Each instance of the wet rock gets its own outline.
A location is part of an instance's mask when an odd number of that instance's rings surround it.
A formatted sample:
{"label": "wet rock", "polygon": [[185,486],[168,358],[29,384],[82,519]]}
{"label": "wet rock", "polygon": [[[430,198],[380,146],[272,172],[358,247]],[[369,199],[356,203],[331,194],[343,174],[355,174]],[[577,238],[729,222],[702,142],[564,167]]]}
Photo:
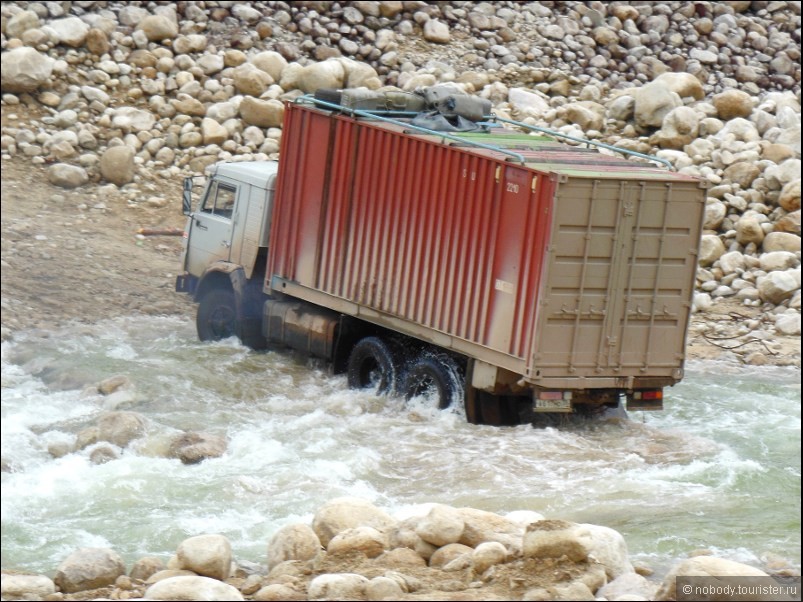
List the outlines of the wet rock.
{"label": "wet rock", "polygon": [[102,441],[106,441],[120,447],[125,447],[132,441],[143,436],[146,430],[144,417],[138,413],[121,411],[119,412],[110,412],[102,416],[98,421],[98,440]]}
{"label": "wet rock", "polygon": [[191,432],[182,434],[177,436],[171,441],[168,452],[168,457],[180,459],[185,464],[195,464],[201,462],[206,459],[220,457],[225,453],[227,445],[225,439],[221,437],[204,433]]}
{"label": "wet rock", "polygon": [[104,444],[100,444],[90,451],[89,462],[94,465],[100,465],[119,459],[120,455],[118,451],[110,445]]}
{"label": "wet rock", "polygon": [[125,574],[125,568],[122,558],[113,550],[106,548],[82,548],[70,554],[57,568],[54,583],[65,593],[74,593],[113,585],[118,577]]}
{"label": "wet rock", "polygon": [[231,567],[232,555],[231,546],[226,536],[215,534],[207,534],[189,538],[181,542],[177,549],[178,569],[183,570],[190,570],[197,574],[219,580],[224,580],[229,577]]}

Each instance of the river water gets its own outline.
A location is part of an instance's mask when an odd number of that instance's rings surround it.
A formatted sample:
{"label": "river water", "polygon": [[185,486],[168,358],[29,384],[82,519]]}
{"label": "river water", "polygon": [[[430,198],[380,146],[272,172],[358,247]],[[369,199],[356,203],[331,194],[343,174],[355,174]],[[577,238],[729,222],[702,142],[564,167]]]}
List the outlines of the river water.
{"label": "river water", "polygon": [[[361,497],[394,514],[402,514],[423,503],[438,502],[499,512],[533,510],[548,517],[606,525],[623,533],[633,558],[662,571],[695,549],[706,548],[721,556],[761,567],[779,557],[800,568],[801,432],[800,371],[793,368],[748,368],[721,362],[691,362],[684,382],[666,391],[665,412],[536,428],[529,425],[504,428],[469,425],[462,415],[348,390],[344,377],[331,377],[323,366],[284,352],[251,352],[234,341],[198,343],[191,320],[139,316],[49,332],[26,332],[2,344],[2,459],[12,472],[2,472],[2,568],[36,571],[52,576],[59,563],[78,547],[111,547],[123,556],[128,566],[141,556],[156,555],[167,560],[184,538],[210,532],[226,534],[238,560],[265,564],[267,541],[279,527],[296,522],[310,523],[316,508],[340,495]],[[121,451],[119,459],[96,465],[88,461],[91,448],[54,459],[47,447],[75,441],[75,434],[111,408],[140,412],[148,421],[147,436]],[[161,456],[171,435],[192,429],[225,436],[229,446],[224,456],[191,466]],[[102,397],[93,385],[114,375],[126,375],[134,386],[128,392]]]}

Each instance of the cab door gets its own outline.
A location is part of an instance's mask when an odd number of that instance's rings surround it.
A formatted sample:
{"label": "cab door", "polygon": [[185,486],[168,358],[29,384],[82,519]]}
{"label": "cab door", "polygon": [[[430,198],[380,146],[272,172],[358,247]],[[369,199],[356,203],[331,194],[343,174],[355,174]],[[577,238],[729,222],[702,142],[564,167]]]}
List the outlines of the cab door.
{"label": "cab door", "polygon": [[209,265],[217,261],[229,261],[233,236],[237,201],[242,192],[242,186],[222,178],[215,178],[209,182],[199,207],[190,217],[189,237],[187,242],[186,269],[189,274],[200,278]]}

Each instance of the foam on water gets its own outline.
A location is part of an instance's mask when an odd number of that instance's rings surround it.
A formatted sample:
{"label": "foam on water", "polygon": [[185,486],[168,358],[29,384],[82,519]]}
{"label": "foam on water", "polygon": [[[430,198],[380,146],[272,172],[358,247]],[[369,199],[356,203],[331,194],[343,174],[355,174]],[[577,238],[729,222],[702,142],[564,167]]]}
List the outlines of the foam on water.
{"label": "foam on water", "polygon": [[[424,398],[406,402],[348,390],[344,377],[328,375],[324,366],[287,353],[247,351],[233,339],[207,345],[197,342],[191,321],[165,318],[128,318],[49,334],[31,333],[2,344],[2,457],[15,471],[2,473],[3,567],[51,573],[70,552],[81,546],[112,546],[130,563],[144,555],[170,556],[183,538],[212,531],[228,535],[238,559],[264,563],[266,543],[279,527],[294,522],[310,522],[315,510],[332,498],[348,495],[365,498],[399,516],[422,512],[432,501],[499,512],[534,511],[549,517],[611,526],[623,533],[634,556],[661,567],[697,548],[709,548],[726,557],[758,564],[767,551],[800,562],[800,372],[790,369],[744,369],[708,363],[691,364],[686,381],[667,391],[666,411],[624,420],[568,421],[560,426],[495,428],[467,424],[461,411],[437,411]],[[74,441],[75,433],[97,421],[110,402],[89,386],[118,374],[127,375],[133,386],[117,408],[141,413],[148,421],[147,436],[121,451],[119,459],[97,466],[88,461],[92,447],[54,460],[47,445]],[[172,435],[193,429],[224,436],[229,444],[224,456],[191,466],[162,457]]]}

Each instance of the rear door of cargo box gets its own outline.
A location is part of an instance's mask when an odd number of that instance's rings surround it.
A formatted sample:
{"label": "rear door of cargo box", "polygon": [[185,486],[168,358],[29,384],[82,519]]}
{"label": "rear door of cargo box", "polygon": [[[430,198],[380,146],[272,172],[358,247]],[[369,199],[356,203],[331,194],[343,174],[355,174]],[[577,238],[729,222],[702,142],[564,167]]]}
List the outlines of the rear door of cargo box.
{"label": "rear door of cargo box", "polygon": [[530,376],[533,380],[566,377],[579,377],[676,376],[683,363],[685,339],[695,274],[705,195],[698,182],[686,178],[602,179],[565,176],[558,186],[545,281],[538,316]]}

